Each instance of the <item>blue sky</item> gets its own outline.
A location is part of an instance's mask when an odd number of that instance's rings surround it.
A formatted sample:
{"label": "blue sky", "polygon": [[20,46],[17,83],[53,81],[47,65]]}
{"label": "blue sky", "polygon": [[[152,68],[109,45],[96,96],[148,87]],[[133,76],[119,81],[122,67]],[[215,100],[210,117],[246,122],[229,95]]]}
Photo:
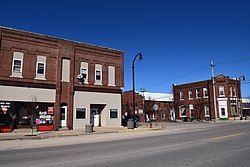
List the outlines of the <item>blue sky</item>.
{"label": "blue sky", "polygon": [[[144,59],[142,62],[136,61],[136,88],[139,89],[144,86],[147,91],[160,92],[170,92],[172,83],[184,83],[211,78],[211,72],[209,64],[212,59],[215,63],[215,74],[223,74],[232,77],[239,77],[243,75],[250,81],[250,1],[237,0],[233,1],[228,0],[224,1],[215,0],[164,0],[166,1],[154,0],[150,1],[134,0],[77,1],[73,0],[69,1],[58,0],[53,1],[49,0],[38,1],[28,0],[18,1],[5,1],[1,2],[0,19],[0,25],[70,39],[113,48],[125,51],[125,90],[132,89],[131,72],[131,65],[133,57],[139,52],[142,52]],[[242,86],[243,96],[250,96],[250,84],[248,80]]]}

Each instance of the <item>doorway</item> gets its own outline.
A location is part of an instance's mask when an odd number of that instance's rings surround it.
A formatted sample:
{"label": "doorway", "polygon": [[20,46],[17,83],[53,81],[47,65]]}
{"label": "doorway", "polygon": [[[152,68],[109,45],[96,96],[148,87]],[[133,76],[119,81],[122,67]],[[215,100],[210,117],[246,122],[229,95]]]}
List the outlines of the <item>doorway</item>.
{"label": "doorway", "polygon": [[94,125],[94,127],[96,127],[100,126],[100,117],[99,113],[98,108],[91,108],[91,114],[90,112],[91,115],[90,120],[90,124]]}
{"label": "doorway", "polygon": [[67,127],[67,106],[61,106],[60,111],[60,117],[61,123],[61,127]]}
{"label": "doorway", "polygon": [[228,112],[227,101],[218,101],[219,105],[219,117],[222,119],[227,119],[228,117]]}

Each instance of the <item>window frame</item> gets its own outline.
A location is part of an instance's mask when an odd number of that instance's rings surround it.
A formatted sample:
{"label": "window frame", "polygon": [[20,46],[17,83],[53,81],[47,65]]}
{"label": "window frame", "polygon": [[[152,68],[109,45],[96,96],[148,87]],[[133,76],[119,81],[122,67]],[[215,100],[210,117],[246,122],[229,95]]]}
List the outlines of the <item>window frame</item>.
{"label": "window frame", "polygon": [[[119,113],[118,109],[110,109],[109,114],[109,118],[112,119],[118,119],[119,117]],[[114,116],[110,113],[114,112],[113,113],[115,112],[116,113],[116,117],[112,117]]]}
{"label": "window frame", "polygon": [[[37,62],[36,67],[36,75],[42,75],[40,76],[44,75],[45,77],[46,67],[46,63],[44,62],[39,62],[41,61]],[[43,68],[43,74],[39,73],[38,72],[39,68],[39,64],[43,64],[44,65]]]}
{"label": "window frame", "polygon": [[[83,77],[84,78],[84,82],[87,82],[85,80],[89,79],[88,78],[88,69],[84,67],[81,67],[80,69],[80,73]],[[86,73],[83,73],[84,70]],[[84,76],[85,74],[85,78]]]}
{"label": "window frame", "polygon": [[[23,74],[22,73],[22,68],[23,60],[22,59],[14,58],[13,59],[12,72],[13,73]],[[16,65],[15,66],[15,61],[20,61],[21,62],[20,67],[20,71],[15,71],[14,69]]]}
{"label": "window frame", "polygon": [[[208,94],[208,89],[205,87],[203,88],[203,98],[208,98],[209,97],[209,94]],[[205,93],[205,92],[207,92]],[[207,93],[207,94],[206,94]]]}
{"label": "window frame", "polygon": [[[95,72],[95,81],[102,81],[102,71],[98,69],[96,69]],[[97,76],[98,76],[99,76],[99,75],[96,74],[98,73],[96,72],[100,72],[100,76],[100,79],[97,79]]]}
{"label": "window frame", "polygon": [[230,97],[236,97],[236,90],[235,86],[231,86],[230,89]]}
{"label": "window frame", "polygon": [[189,99],[193,99],[193,91],[192,90],[188,90],[188,93]]}
{"label": "window frame", "polygon": [[[210,109],[208,105],[204,105],[204,115],[205,117],[209,117],[210,115]],[[208,111],[208,115],[207,113]],[[206,110],[207,109],[209,110]]]}
{"label": "window frame", "polygon": [[[85,108],[76,108],[76,113],[75,117],[76,115],[75,119],[80,120],[86,120],[87,118],[87,109]],[[84,118],[78,118],[77,115],[78,117],[78,112],[84,112]],[[82,109],[80,110],[84,109],[84,111],[77,111],[77,109]]]}
{"label": "window frame", "polygon": [[200,90],[201,89],[196,89],[196,99],[200,99],[201,98],[201,94],[199,93],[201,93]]}
{"label": "window frame", "polygon": [[[180,105],[179,108],[179,113],[180,117],[183,117],[181,118],[186,117],[187,117],[186,107],[184,105]],[[185,109],[183,111],[180,109]],[[185,115],[182,114],[185,112]]]}
{"label": "window frame", "polygon": [[166,114],[165,113],[161,113],[161,120],[166,120]]}
{"label": "window frame", "polygon": [[[225,87],[223,86],[219,86],[219,97],[225,97]],[[223,94],[220,93],[223,92]]]}
{"label": "window frame", "polygon": [[184,92],[182,91],[180,91],[179,96],[180,96],[180,100],[184,100]]}

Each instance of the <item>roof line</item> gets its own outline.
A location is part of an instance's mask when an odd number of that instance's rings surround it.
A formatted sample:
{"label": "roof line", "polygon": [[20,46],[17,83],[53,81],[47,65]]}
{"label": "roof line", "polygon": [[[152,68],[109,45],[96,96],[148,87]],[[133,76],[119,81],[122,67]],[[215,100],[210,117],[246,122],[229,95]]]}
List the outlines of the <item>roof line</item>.
{"label": "roof line", "polygon": [[13,28],[2,26],[0,24],[0,28],[5,29],[12,30],[24,33],[28,33],[41,36],[43,37],[54,38],[54,39],[66,41],[71,42],[78,44],[81,44],[94,47],[97,47],[110,50],[113,51],[120,52],[124,53],[124,51],[116,49],[111,48],[98,45],[90,44],[91,43],[82,42],[74,40],[67,39],[59,37],[58,37],[51,35],[47,35],[39,33],[29,31],[17,29],[18,28]]}

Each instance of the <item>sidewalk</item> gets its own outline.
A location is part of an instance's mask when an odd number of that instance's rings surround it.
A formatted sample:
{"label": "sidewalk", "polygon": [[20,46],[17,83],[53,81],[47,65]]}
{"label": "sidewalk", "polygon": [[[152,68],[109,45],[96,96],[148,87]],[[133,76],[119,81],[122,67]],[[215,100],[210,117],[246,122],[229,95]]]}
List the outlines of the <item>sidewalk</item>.
{"label": "sidewalk", "polygon": [[92,135],[98,134],[115,133],[128,133],[142,131],[147,131],[160,130],[161,128],[160,126],[158,127],[155,126],[151,128],[146,126],[142,126],[134,129],[127,129],[127,127],[94,127],[93,132],[91,133],[85,133],[85,131],[83,130],[67,130],[59,131],[39,132],[33,132],[33,134],[31,133],[31,129],[21,129],[15,130],[11,133],[0,133],[0,141],[9,140],[18,140],[37,139],[44,139],[56,137],[68,137],[73,136]]}
{"label": "sidewalk", "polygon": [[62,131],[40,132],[34,132],[32,136],[31,134],[31,130],[30,129],[20,130],[15,130],[14,132],[10,133],[0,133],[0,141],[13,140],[28,140],[33,139],[31,140],[39,139],[56,138],[75,136],[93,135],[98,134],[119,133],[134,133],[138,132],[149,131],[164,130],[164,133],[177,133],[181,131],[184,131],[197,130],[211,127],[218,126],[226,125],[235,123],[246,122],[250,122],[250,120],[233,120],[229,119],[231,120],[219,120],[215,123],[216,122],[154,122],[152,128],[150,128],[149,123],[141,123],[139,127],[134,129],[127,129],[127,127],[94,127],[94,132],[92,133],[87,133],[86,134],[84,130],[68,130]]}

